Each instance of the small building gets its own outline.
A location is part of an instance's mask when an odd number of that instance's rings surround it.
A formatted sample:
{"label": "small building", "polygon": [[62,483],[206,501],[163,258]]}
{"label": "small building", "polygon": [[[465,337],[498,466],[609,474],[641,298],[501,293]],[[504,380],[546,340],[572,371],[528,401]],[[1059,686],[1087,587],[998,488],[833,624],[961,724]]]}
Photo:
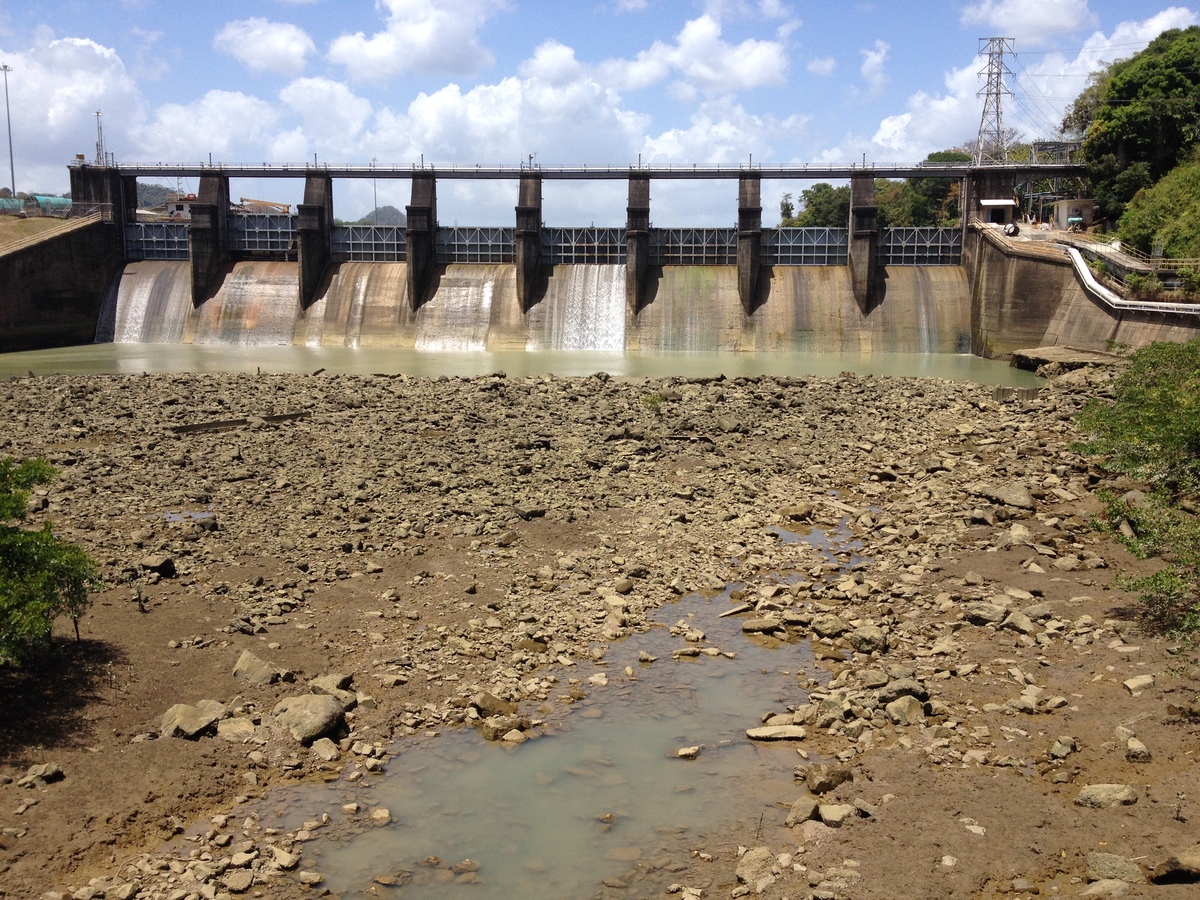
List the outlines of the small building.
{"label": "small building", "polygon": [[1008,225],[1014,221],[1017,208],[1017,200],[1010,198],[1005,199],[982,199],[978,200],[983,219],[987,224]]}
{"label": "small building", "polygon": [[1054,202],[1052,223],[1055,228],[1061,230],[1086,230],[1095,222],[1095,201],[1090,199],[1063,199]]}

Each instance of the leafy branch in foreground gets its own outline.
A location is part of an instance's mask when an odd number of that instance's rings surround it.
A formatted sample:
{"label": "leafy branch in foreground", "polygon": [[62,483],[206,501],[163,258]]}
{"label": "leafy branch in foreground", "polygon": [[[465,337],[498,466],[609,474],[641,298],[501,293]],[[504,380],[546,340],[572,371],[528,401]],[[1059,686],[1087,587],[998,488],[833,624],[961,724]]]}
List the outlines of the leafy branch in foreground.
{"label": "leafy branch in foreground", "polygon": [[41,529],[23,528],[30,489],[35,485],[48,483],[57,472],[41,458],[19,462],[0,458],[0,664],[17,664],[49,643],[55,619],[61,615],[69,616],[76,624],[89,604],[89,590],[100,586],[95,564],[82,549],[54,535],[48,523]]}

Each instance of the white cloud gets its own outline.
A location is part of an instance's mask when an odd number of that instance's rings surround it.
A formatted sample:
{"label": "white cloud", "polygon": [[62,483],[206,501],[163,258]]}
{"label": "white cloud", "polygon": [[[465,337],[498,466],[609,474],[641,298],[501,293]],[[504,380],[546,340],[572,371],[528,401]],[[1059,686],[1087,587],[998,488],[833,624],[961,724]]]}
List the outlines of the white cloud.
{"label": "white cloud", "polygon": [[[66,163],[78,152],[90,160],[94,157],[97,134],[95,111],[102,110],[107,151],[126,157],[130,148],[121,137],[123,124],[139,116],[139,101],[135,83],[116,51],[88,39],[75,38],[55,39],[47,32],[41,32],[35,45],[25,52],[5,51],[3,60],[13,68],[7,75],[17,190],[66,190]],[[8,168],[5,164],[2,184],[8,183]],[[7,164],[7,146],[3,154]]]}
{"label": "white cloud", "polygon": [[[158,108],[152,121],[132,129],[131,135],[146,159],[176,162],[204,160],[209,152],[215,159],[245,161],[245,156],[254,153],[250,160],[256,159],[271,137],[280,116],[278,110],[268,102],[242,93],[213,90],[189,104],[166,104]],[[236,160],[239,153],[243,155],[243,160]]]}
{"label": "white cloud", "polygon": [[890,50],[890,45],[883,40],[876,40],[873,48],[860,50],[864,60],[860,68],[860,72],[869,89],[873,93],[878,93],[884,90],[890,80],[885,68],[885,64]]}
{"label": "white cloud", "polygon": [[532,58],[521,64],[520,73],[527,78],[541,81],[551,84],[564,84],[580,77],[583,71],[583,65],[576,59],[574,49],[551,39],[538,46]]}
{"label": "white cloud", "polygon": [[1057,37],[1094,24],[1097,19],[1088,8],[1088,0],[979,0],[963,9],[960,22],[966,26],[981,26],[990,32],[982,37],[999,36],[1015,38],[1018,42],[1018,50],[1021,45],[1039,46],[1054,42]]}
{"label": "white cloud", "polygon": [[823,57],[810,60],[805,69],[810,73],[823,77],[829,77],[833,75],[836,69],[836,60],[832,57]]}
{"label": "white cloud", "polygon": [[381,81],[406,71],[471,74],[491,64],[493,56],[480,42],[478,31],[486,19],[504,5],[490,0],[461,0],[442,6],[423,0],[380,0],[378,5],[387,9],[388,15],[385,29],[369,37],[362,32],[340,36],[332,42],[328,55],[330,61],[344,66],[352,78],[367,81]]}
{"label": "white cloud", "polygon": [[273,72],[288,75],[298,74],[304,69],[308,55],[316,51],[315,44],[306,32],[294,24],[273,22],[257,17],[227,23],[216,35],[213,42],[214,48],[235,58],[253,72]]}
{"label": "white cloud", "polygon": [[373,111],[371,102],[354,94],[345,84],[322,78],[302,78],[291,82],[278,95],[287,108],[301,117],[303,124],[302,132],[309,142],[301,155],[273,158],[292,159],[307,159],[315,148],[324,156],[333,156],[339,159],[350,159],[357,155],[361,133],[370,121]]}
{"label": "white cloud", "polygon": [[617,7],[618,11],[623,12],[641,11],[645,9],[647,5],[647,0],[618,0]]}

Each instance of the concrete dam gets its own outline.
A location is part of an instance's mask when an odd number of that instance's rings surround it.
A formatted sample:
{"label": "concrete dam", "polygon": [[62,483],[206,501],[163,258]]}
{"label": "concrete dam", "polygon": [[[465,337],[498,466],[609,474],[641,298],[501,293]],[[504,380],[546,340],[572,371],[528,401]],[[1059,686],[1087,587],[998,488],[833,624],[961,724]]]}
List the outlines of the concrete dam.
{"label": "concrete dam", "polygon": [[736,270],[729,266],[664,266],[641,310],[632,311],[626,301],[627,265],[555,265],[540,300],[524,312],[518,301],[515,265],[451,264],[439,268],[431,297],[414,311],[406,299],[407,263],[335,263],[310,306],[302,308],[296,290],[298,262],[248,261],[235,263],[212,296],[198,307],[192,304],[190,265],[179,261],[143,261],[127,264],[109,288],[99,316],[97,341],[411,348],[420,350],[801,351],[964,353],[971,350],[971,302],[966,274],[961,266],[888,268],[887,301],[865,315],[856,302],[848,266],[778,267],[763,274],[763,301],[747,315],[739,297]]}
{"label": "concrete dam", "polygon": [[[872,169],[645,169],[395,170],[387,176],[412,181],[405,227],[345,226],[333,220],[333,178],[380,177],[378,169],[192,166],[90,166],[81,162],[71,168],[73,201],[86,216],[36,245],[0,251],[0,352],[99,342],[402,348],[433,351],[488,351],[969,353],[994,359],[1024,348],[1063,343],[1084,349],[1105,349],[1112,341],[1138,346],[1154,340],[1186,340],[1199,334],[1200,309],[1113,301],[1052,241],[1006,238],[994,216],[1020,180],[1074,172],[1073,167],[992,167],[918,166],[880,172]],[[874,180],[882,176],[960,178],[967,227],[929,229],[880,227]],[[845,228],[763,228],[761,178],[843,177],[851,183],[849,220]],[[650,184],[656,178],[722,178],[737,182],[737,225],[732,228],[651,228]],[[622,228],[552,228],[542,221],[542,182],[544,178],[621,179],[628,183],[627,221]],[[508,178],[519,182],[514,228],[441,228],[437,218],[437,180],[447,178]],[[231,211],[230,177],[294,177],[305,177],[304,199],[295,216],[249,216]],[[135,207],[138,176],[199,176],[201,185],[188,222],[142,222]]]}

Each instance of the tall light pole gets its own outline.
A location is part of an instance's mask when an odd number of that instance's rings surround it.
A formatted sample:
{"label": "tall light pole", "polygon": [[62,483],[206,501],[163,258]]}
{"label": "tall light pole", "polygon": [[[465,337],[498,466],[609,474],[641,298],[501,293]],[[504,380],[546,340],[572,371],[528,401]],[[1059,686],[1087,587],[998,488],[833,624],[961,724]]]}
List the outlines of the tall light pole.
{"label": "tall light pole", "polygon": [[13,151],[10,108],[9,104],[8,83],[8,74],[13,68],[6,63],[0,65],[0,69],[4,74],[7,128],[10,163],[11,194],[14,199],[16,197],[15,186],[15,165],[13,157]]}

